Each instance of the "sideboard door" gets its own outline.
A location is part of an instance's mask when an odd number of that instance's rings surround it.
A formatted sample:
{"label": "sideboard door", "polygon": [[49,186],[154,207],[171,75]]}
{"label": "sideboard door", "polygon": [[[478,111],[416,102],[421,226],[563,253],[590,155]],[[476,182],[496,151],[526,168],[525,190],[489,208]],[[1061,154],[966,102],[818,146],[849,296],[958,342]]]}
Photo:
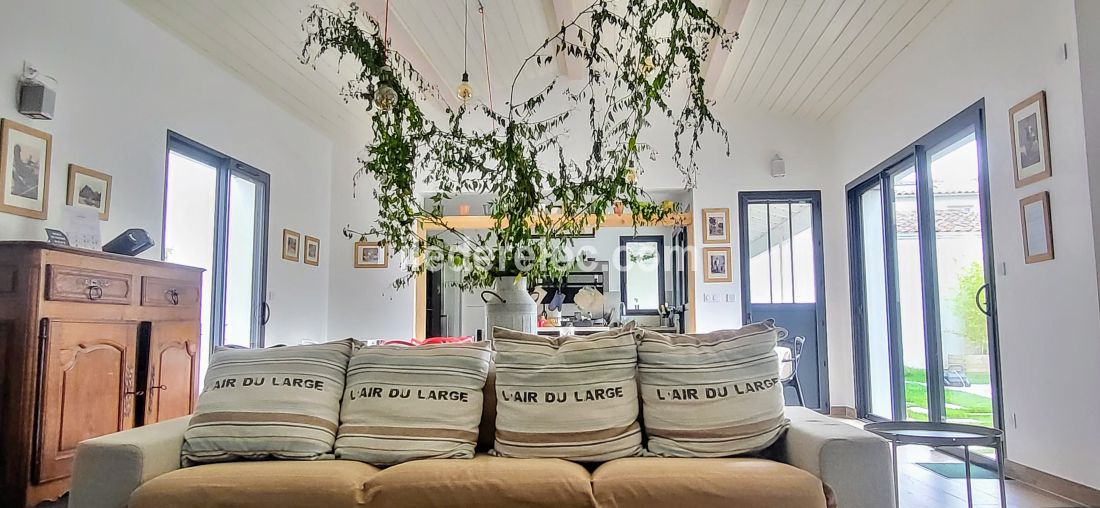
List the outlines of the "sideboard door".
{"label": "sideboard door", "polygon": [[193,410],[199,365],[198,345],[200,333],[198,321],[160,321],[151,323],[151,329],[148,371],[148,394],[146,398],[146,411],[144,423],[149,424],[190,414]]}
{"label": "sideboard door", "polygon": [[135,322],[103,321],[91,322],[42,319],[44,339],[41,375],[40,409],[34,481],[39,483],[70,476],[77,444],[83,440],[131,428],[134,422],[135,367],[139,323]]}

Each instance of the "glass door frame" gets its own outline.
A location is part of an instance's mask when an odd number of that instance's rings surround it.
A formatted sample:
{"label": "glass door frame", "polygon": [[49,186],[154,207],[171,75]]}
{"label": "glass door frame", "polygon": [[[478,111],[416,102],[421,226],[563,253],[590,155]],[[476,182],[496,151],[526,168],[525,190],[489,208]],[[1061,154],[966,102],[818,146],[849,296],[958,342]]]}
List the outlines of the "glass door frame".
{"label": "glass door frame", "polygon": [[225,343],[226,276],[228,268],[229,215],[230,185],[234,175],[260,184],[262,191],[257,196],[255,214],[253,256],[253,289],[254,301],[260,304],[252,310],[250,346],[254,348],[265,347],[265,326],[270,313],[266,298],[268,263],[268,244],[270,185],[270,176],[265,172],[235,159],[184,136],[168,130],[165,156],[165,185],[162,215],[161,260],[166,259],[167,211],[169,156],[173,152],[204,163],[216,168],[216,198],[214,248],[212,252],[210,338],[212,347],[221,346]]}
{"label": "glass door frame", "polygon": [[741,288],[742,323],[752,323],[752,311],[748,227],[748,207],[752,204],[806,203],[811,205],[812,243],[814,250],[814,266],[816,329],[816,350],[818,361],[818,397],[820,410],[827,413],[831,407],[829,384],[827,323],[822,218],[821,190],[786,190],[782,191],[745,191],[739,192],[738,216],[739,228]]}
{"label": "glass door frame", "polygon": [[[875,421],[905,419],[906,411],[896,244],[896,226],[893,208],[892,175],[915,166],[922,294],[938,294],[938,280],[934,200],[927,149],[945,143],[972,127],[977,145],[979,200],[988,314],[987,325],[990,376],[994,428],[1003,429],[1003,407],[1001,395],[994,257],[990,216],[989,180],[985,128],[984,98],[941,125],[846,186],[849,241],[849,266],[857,417]],[[881,185],[888,322],[888,345],[891,367],[892,416],[870,414],[871,398],[868,333],[863,274],[866,261],[861,253],[863,236],[860,195],[876,185]],[[923,306],[929,421],[944,421],[944,391],[939,298],[922,298]]]}

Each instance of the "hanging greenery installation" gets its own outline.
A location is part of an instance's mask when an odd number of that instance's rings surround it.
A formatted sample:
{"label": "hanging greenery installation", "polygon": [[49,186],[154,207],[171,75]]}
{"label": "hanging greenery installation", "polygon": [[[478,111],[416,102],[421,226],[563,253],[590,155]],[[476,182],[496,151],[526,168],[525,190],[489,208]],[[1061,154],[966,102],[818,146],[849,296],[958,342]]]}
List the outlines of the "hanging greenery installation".
{"label": "hanging greenery installation", "polygon": [[[729,138],[704,93],[704,64],[716,48],[729,49],[737,34],[726,30],[693,0],[595,0],[563,23],[523,60],[506,91],[508,100],[497,109],[475,100],[444,110],[440,118],[429,118],[429,103],[446,104],[439,89],[433,86],[402,55],[388,49],[385,27],[354,5],[342,12],[314,5],[302,25],[307,37],[302,53],[303,63],[314,63],[328,51],[361,64],[342,92],[346,100],[370,110],[373,139],[364,147],[354,182],[368,175],[375,183],[372,193],[380,212],[365,234],[376,237],[392,250],[428,262],[411,264],[395,286],[406,284],[432,262],[449,262],[461,268],[461,287],[487,286],[496,275],[513,274],[540,280],[558,279],[568,271],[573,261],[567,253],[573,237],[600,226],[608,210],[628,208],[636,224],[662,223],[678,208],[652,202],[639,185],[637,175],[657,158],[651,142],[660,135],[666,136],[670,163],[682,174],[685,187],[694,187],[699,168],[696,158],[709,131],[729,154]],[[443,202],[458,194],[490,195],[491,228],[475,233],[452,228],[443,217]],[[579,61],[583,70],[581,80],[553,79],[522,97],[525,81],[535,67],[555,65],[564,58]],[[449,239],[423,233],[428,226],[447,231]],[[435,192],[427,200],[416,192],[425,186]],[[578,132],[590,143],[577,144]]]}

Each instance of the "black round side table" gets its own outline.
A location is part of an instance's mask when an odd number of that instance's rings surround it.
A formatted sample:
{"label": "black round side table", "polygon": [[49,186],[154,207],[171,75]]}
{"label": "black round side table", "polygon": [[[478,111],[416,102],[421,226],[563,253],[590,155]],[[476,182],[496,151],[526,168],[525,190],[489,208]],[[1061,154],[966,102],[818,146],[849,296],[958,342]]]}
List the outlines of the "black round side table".
{"label": "black round side table", "polygon": [[921,445],[933,447],[962,447],[964,454],[968,506],[973,507],[971,476],[970,447],[975,446],[990,447],[995,450],[997,462],[1001,507],[1007,508],[1005,487],[1003,434],[1001,430],[971,425],[931,422],[905,421],[903,422],[884,422],[867,424],[864,428],[868,431],[887,439],[891,444],[895,490],[895,504],[898,504],[898,478],[897,447],[904,445]]}

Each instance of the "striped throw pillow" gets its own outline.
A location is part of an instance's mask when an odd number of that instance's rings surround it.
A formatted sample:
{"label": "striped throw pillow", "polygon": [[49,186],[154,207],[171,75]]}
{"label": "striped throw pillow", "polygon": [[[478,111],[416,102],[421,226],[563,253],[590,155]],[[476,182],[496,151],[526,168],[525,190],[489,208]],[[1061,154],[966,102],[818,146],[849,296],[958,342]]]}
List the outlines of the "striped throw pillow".
{"label": "striped throw pillow", "polygon": [[494,327],[497,409],[494,453],[501,456],[527,458],[560,458],[583,462],[598,462],[641,454],[641,432],[638,420],[638,399],[635,375],[637,354],[634,332],[630,330],[615,330],[588,336],[543,337]]}
{"label": "striped throw pillow", "polygon": [[182,463],[186,466],[204,463],[266,458],[300,460],[331,459],[339,421],[340,401],[343,394],[348,360],[352,344],[350,339],[331,343],[259,349],[222,349],[214,352],[206,375],[204,388],[184,436]]}
{"label": "striped throw pillow", "polygon": [[641,330],[638,351],[644,420],[649,452],[660,456],[681,457],[722,457],[756,452],[769,446],[781,437],[789,424],[784,415],[784,401],[775,346],[779,335],[787,332],[769,321],[750,325],[734,330],[723,330],[701,335],[667,335]]}
{"label": "striped throw pillow", "polygon": [[492,355],[487,342],[409,346],[394,345],[365,347],[352,354],[349,364],[346,389],[341,411],[341,423],[335,445],[336,457],[385,466],[417,459],[440,458],[473,458],[482,413],[483,393]]}

